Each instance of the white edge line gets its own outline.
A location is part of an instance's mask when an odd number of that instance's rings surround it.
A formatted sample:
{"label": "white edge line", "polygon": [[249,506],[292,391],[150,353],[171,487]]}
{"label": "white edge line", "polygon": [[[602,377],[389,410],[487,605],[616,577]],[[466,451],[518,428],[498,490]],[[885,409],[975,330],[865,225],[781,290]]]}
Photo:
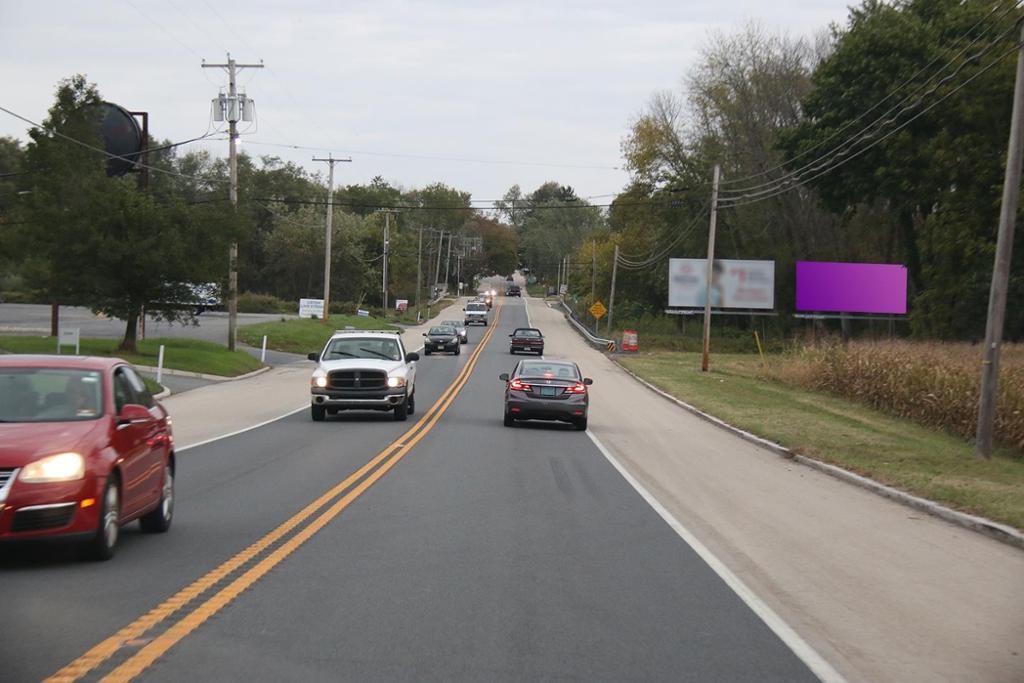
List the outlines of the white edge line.
{"label": "white edge line", "polygon": [[278,416],[250,426],[201,441],[173,449],[177,453],[241,434],[261,427],[285,418],[307,409],[307,404]]}
{"label": "white edge line", "polygon": [[824,683],[846,683],[842,675],[817,652],[700,541],[653,496],[639,481],[630,474],[593,432],[587,430],[586,434],[604,456],[628,483],[636,490],[655,511],[697,554],[804,664]]}

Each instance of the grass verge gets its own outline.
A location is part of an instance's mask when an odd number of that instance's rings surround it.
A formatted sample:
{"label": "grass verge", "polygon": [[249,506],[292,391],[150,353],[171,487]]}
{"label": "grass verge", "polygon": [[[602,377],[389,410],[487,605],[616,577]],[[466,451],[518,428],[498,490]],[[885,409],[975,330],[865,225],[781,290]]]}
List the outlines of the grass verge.
{"label": "grass verge", "polygon": [[764,377],[759,358],[746,355],[717,355],[712,358],[712,372],[702,374],[700,353],[654,352],[620,359],[623,365],[666,392],[737,427],[782,444],[788,448],[948,506],[1024,529],[1024,462],[1013,450],[1004,448],[987,461],[974,458],[972,445],[959,437],[889,416],[856,402],[817,391],[801,389]]}
{"label": "grass verge", "polygon": [[[138,342],[138,354],[128,354],[117,351],[119,339],[82,338],[80,345],[81,355],[119,357],[133,364],[151,366],[157,366],[160,345],[165,345],[164,368],[189,371],[228,377],[238,376],[263,367],[259,361],[244,351],[228,351],[225,346],[200,340],[173,338],[150,338]],[[9,336],[0,336],[0,350],[12,353],[32,353],[53,354],[58,346],[55,337]]]}
{"label": "grass verge", "polygon": [[238,331],[239,339],[250,346],[261,347],[263,335],[267,336],[267,347],[273,350],[304,355],[322,349],[327,340],[335,330],[351,326],[357,329],[395,329],[393,326],[376,318],[334,314],[330,317],[329,325],[320,320],[304,319],[294,319],[240,326]]}

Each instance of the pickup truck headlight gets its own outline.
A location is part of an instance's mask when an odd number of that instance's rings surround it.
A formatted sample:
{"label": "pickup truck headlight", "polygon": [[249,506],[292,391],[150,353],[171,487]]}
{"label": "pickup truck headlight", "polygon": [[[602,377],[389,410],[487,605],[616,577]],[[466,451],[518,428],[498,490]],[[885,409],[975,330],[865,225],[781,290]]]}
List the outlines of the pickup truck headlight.
{"label": "pickup truck headlight", "polygon": [[406,379],[403,377],[389,377],[387,381],[388,388],[398,388],[406,386]]}
{"label": "pickup truck headlight", "polygon": [[328,383],[327,373],[325,371],[318,369],[313,374],[311,380],[311,385],[318,388],[323,388],[327,387]]}
{"label": "pickup truck headlight", "polygon": [[84,458],[76,452],[65,452],[45,457],[26,466],[19,476],[19,480],[25,483],[48,483],[72,481],[84,478],[85,470]]}

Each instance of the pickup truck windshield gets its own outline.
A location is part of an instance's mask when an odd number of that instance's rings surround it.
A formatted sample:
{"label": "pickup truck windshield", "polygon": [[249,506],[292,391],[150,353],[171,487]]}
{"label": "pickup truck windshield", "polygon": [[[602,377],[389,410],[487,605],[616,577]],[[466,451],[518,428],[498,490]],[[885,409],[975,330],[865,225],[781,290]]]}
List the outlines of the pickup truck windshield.
{"label": "pickup truck windshield", "polygon": [[359,338],[345,338],[332,340],[323,354],[323,360],[338,360],[348,358],[382,359],[398,361],[402,359],[398,343],[394,339],[361,337]]}
{"label": "pickup truck windshield", "polygon": [[486,304],[481,304],[477,303],[475,304],[469,304],[467,307],[467,311],[472,312],[486,312],[487,308]]}

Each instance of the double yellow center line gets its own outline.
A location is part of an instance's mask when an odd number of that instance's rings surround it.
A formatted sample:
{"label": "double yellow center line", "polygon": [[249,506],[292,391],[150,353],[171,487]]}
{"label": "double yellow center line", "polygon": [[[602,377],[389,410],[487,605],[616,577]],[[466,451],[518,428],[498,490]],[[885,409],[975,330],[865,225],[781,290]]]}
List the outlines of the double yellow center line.
{"label": "double yellow center line", "polygon": [[[416,424],[360,468],[268,534],[102,642],[52,675],[47,681],[74,681],[84,676],[128,645],[132,645],[152,629],[282,540],[287,539],[214,594],[190,610],[175,623],[150,641],[103,678],[104,681],[127,681],[139,675],[162,655],[232,601],[329,523],[407,454],[431,431],[466,384],[484,348],[494,333],[501,315],[501,306],[499,302],[493,320],[467,363],[438,399]],[[305,526],[300,526],[331,501],[335,501]]]}

